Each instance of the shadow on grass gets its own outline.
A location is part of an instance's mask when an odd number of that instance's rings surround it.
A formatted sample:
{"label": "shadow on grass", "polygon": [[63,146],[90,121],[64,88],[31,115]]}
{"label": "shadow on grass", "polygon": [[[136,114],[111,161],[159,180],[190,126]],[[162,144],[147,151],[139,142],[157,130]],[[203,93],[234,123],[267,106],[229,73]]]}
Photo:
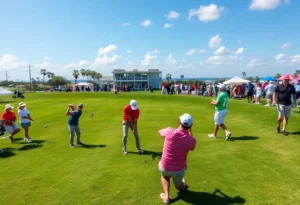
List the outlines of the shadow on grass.
{"label": "shadow on grass", "polygon": [[300,110],[294,111],[296,110],[291,111],[294,113],[300,113]]}
{"label": "shadow on grass", "polygon": [[7,104],[12,102],[16,102],[15,101],[6,99],[1,99],[0,97],[0,104]]}
{"label": "shadow on grass", "polygon": [[80,146],[83,148],[91,149],[98,148],[104,148],[107,146],[102,144],[98,145],[93,145],[85,144]]}
{"label": "shadow on grass", "polygon": [[228,140],[230,141],[241,140],[255,140],[259,138],[260,137],[254,136],[241,136],[239,137],[232,137]]}
{"label": "shadow on grass", "polygon": [[187,190],[183,192],[178,192],[178,196],[175,199],[171,200],[172,203],[181,200],[189,204],[198,205],[206,204],[213,205],[222,205],[239,204],[243,204],[247,201],[239,196],[232,197],[228,196],[219,190],[217,188],[213,193],[201,192],[196,192],[188,190]]}
{"label": "shadow on grass", "polygon": [[17,149],[19,151],[24,151],[38,148],[42,147],[42,143],[46,142],[46,140],[32,140],[32,141],[29,145],[27,142],[23,142],[19,144],[27,144],[22,147]]}
{"label": "shadow on grass", "polygon": [[0,158],[4,158],[2,159],[8,158],[16,155],[14,154],[13,150],[15,149],[11,148],[3,148],[0,150],[4,150],[4,151],[0,153]]}
{"label": "shadow on grass", "polygon": [[138,152],[129,152],[127,153],[142,155],[149,155],[153,158],[151,159],[154,160],[156,158],[160,159],[162,154],[162,152],[157,152],[145,150],[143,150],[143,154],[139,154]]}
{"label": "shadow on grass", "polygon": [[[47,141],[45,140],[32,140],[31,144],[41,144]],[[21,144],[28,144],[28,142],[21,138],[16,138],[18,139],[14,139],[14,141],[18,141],[23,140],[23,142],[18,143]]]}
{"label": "shadow on grass", "polygon": [[288,132],[288,134],[295,135],[300,135],[300,131],[295,131],[297,132]]}

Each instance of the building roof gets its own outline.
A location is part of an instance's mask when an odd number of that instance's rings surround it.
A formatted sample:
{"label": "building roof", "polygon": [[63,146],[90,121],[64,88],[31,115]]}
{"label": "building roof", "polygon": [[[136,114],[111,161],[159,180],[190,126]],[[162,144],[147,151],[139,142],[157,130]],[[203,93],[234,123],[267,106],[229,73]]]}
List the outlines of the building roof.
{"label": "building roof", "polygon": [[107,76],[103,76],[102,79],[101,77],[99,81],[113,81],[113,77]]}
{"label": "building roof", "polygon": [[149,69],[146,71],[139,71],[138,69],[134,69],[131,71],[123,69],[115,69],[111,72],[114,73],[161,73],[163,72],[158,69]]}

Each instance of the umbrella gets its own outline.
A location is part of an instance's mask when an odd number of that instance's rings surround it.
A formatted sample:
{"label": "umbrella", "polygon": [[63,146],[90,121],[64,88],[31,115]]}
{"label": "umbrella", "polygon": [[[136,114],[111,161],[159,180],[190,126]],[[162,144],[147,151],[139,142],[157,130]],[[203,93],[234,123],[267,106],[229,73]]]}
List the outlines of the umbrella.
{"label": "umbrella", "polygon": [[278,80],[282,80],[288,78],[289,80],[293,80],[298,78],[299,77],[289,74],[282,76],[279,78],[278,79]]}
{"label": "umbrella", "polygon": [[263,78],[263,80],[268,81],[277,81],[277,79],[271,76],[266,76],[268,77]]}

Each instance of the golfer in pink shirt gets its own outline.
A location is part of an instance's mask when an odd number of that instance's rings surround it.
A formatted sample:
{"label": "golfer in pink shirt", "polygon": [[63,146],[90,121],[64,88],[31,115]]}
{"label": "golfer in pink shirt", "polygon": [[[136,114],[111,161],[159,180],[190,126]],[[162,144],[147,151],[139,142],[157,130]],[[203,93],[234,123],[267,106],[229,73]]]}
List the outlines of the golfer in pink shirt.
{"label": "golfer in pink shirt", "polygon": [[184,175],[186,170],[188,152],[191,150],[194,150],[196,143],[196,139],[192,135],[192,130],[193,121],[192,116],[188,114],[185,114],[179,117],[179,128],[171,128],[171,127],[159,130],[159,134],[165,139],[163,151],[161,160],[159,163],[159,169],[161,173],[161,181],[164,192],[160,194],[160,198],[167,204],[170,203],[169,193],[170,179],[171,177],[175,186],[178,191],[184,191],[187,187],[184,179]]}

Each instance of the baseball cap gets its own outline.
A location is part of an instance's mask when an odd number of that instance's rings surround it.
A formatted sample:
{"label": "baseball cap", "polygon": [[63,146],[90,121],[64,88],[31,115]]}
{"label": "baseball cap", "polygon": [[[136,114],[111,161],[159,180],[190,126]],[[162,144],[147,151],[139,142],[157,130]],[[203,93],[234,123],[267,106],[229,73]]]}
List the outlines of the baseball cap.
{"label": "baseball cap", "polygon": [[132,109],[133,110],[137,110],[138,109],[137,102],[136,100],[132,100],[130,101],[130,105]]}
{"label": "baseball cap", "polygon": [[8,104],[6,105],[4,110],[5,110],[9,108],[14,108],[12,105]]}
{"label": "baseball cap", "polygon": [[83,108],[83,104],[81,103],[80,103],[76,106]]}
{"label": "baseball cap", "polygon": [[19,105],[20,107],[25,106],[27,105],[23,102],[20,102]]}
{"label": "baseball cap", "polygon": [[285,80],[290,80],[290,76],[286,75],[282,78]]}
{"label": "baseball cap", "polygon": [[219,84],[217,87],[224,90],[226,89],[226,86],[223,84]]}
{"label": "baseball cap", "polygon": [[179,118],[182,125],[187,126],[191,126],[193,124],[193,120],[191,115],[186,113],[184,114]]}

